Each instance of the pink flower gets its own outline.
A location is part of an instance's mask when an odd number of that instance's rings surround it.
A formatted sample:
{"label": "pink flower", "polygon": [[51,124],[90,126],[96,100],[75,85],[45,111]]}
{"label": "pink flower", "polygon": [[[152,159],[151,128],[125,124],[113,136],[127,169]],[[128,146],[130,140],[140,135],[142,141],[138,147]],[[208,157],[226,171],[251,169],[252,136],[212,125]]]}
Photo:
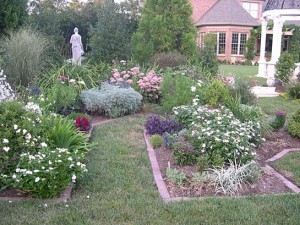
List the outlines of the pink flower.
{"label": "pink flower", "polygon": [[131,84],[133,81],[130,79],[128,79],[127,82],[129,84]]}
{"label": "pink flower", "polygon": [[127,74],[126,74],[122,77],[125,79],[129,78],[131,76]]}
{"label": "pink flower", "polygon": [[121,75],[117,72],[116,72],[112,75],[116,78],[119,78],[120,76]]}

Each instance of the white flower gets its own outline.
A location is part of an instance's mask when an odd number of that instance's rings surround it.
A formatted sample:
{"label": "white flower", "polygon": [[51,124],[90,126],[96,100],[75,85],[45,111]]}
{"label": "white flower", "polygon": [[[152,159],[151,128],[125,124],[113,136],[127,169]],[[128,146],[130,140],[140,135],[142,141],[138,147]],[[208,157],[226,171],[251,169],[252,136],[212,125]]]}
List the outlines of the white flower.
{"label": "white flower", "polygon": [[71,168],[75,167],[74,166],[74,164],[72,164],[68,167]]}
{"label": "white flower", "polygon": [[39,179],[41,178],[37,177],[35,178],[35,182],[37,182],[41,180]]}
{"label": "white flower", "polygon": [[47,147],[48,145],[44,142],[43,141],[40,145],[42,146],[40,147]]}
{"label": "white flower", "polygon": [[31,175],[33,174],[32,171],[27,171],[24,173]]}
{"label": "white flower", "polygon": [[10,149],[10,147],[5,147],[2,149],[6,152],[8,152]]}
{"label": "white flower", "polygon": [[178,115],[178,112],[176,111],[173,112],[175,113],[173,114]]}
{"label": "white flower", "polygon": [[192,92],[195,92],[196,91],[196,87],[194,86],[192,86],[191,89]]}
{"label": "white flower", "polygon": [[20,172],[20,168],[17,168],[16,171],[16,173]]}
{"label": "white flower", "polygon": [[2,143],[5,144],[9,143],[8,139],[6,139],[4,138]]}
{"label": "white flower", "polygon": [[16,179],[16,175],[14,173],[12,177],[14,179]]}
{"label": "white flower", "polygon": [[91,197],[89,195],[85,197],[89,199]]}
{"label": "white flower", "polygon": [[76,175],[74,173],[72,176],[72,182],[75,183],[76,181]]}
{"label": "white flower", "polygon": [[18,125],[14,124],[16,125],[13,126],[15,130],[18,128]]}
{"label": "white flower", "polygon": [[26,134],[27,130],[25,129],[23,129],[23,134]]}
{"label": "white flower", "polygon": [[85,85],[85,82],[82,80],[78,81],[79,84]]}

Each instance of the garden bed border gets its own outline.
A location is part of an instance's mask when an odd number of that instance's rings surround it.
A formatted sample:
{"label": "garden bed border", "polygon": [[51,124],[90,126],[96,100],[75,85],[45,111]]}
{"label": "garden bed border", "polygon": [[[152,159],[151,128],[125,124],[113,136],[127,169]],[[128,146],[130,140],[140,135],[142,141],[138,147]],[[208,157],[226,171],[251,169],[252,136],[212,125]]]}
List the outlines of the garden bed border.
{"label": "garden bed border", "polygon": [[[169,193],[164,180],[162,176],[154,150],[151,144],[150,145],[150,140],[149,136],[144,129],[144,138],[147,148],[148,154],[152,169],[154,180],[156,184],[158,190],[161,197],[165,203],[172,202],[184,201],[189,200],[200,200],[212,198],[243,198],[248,197],[251,195],[245,196],[237,196],[233,197],[227,196],[217,196],[195,197],[170,197]],[[288,194],[295,194],[300,193],[300,189],[294,184],[279,173],[267,163],[276,160],[280,158],[289,152],[294,151],[300,151],[300,148],[294,148],[292,149],[285,149],[270,159],[266,160],[267,165],[261,169],[270,173],[271,173],[283,182],[287,187],[294,192]],[[280,194],[276,194],[254,195],[259,196],[276,195],[275,196],[287,194],[288,193],[281,193]]]}

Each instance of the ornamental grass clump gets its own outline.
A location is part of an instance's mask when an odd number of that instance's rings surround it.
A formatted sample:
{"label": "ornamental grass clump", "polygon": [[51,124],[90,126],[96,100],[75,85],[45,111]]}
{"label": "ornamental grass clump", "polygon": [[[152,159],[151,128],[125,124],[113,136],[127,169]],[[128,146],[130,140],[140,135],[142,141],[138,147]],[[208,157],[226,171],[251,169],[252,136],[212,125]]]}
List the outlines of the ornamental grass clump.
{"label": "ornamental grass clump", "polygon": [[212,183],[216,188],[216,193],[222,193],[226,195],[232,196],[237,194],[242,187],[243,184],[246,183],[248,178],[253,176],[253,174],[254,174],[252,170],[254,169],[253,164],[257,164],[254,161],[250,162],[246,164],[242,165],[232,161],[231,160],[229,166],[225,166],[225,164],[223,167],[219,168],[210,169],[210,176]]}

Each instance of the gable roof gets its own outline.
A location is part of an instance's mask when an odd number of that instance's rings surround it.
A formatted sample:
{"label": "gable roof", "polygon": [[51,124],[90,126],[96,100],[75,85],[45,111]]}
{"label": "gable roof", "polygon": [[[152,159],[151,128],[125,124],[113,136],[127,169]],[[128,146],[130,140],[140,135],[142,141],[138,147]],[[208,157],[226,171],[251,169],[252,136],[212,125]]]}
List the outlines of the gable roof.
{"label": "gable roof", "polygon": [[211,7],[208,12],[203,15],[196,23],[196,26],[215,25],[227,25],[250,26],[259,26],[259,24],[242,6],[237,0],[219,0],[216,4]]}

